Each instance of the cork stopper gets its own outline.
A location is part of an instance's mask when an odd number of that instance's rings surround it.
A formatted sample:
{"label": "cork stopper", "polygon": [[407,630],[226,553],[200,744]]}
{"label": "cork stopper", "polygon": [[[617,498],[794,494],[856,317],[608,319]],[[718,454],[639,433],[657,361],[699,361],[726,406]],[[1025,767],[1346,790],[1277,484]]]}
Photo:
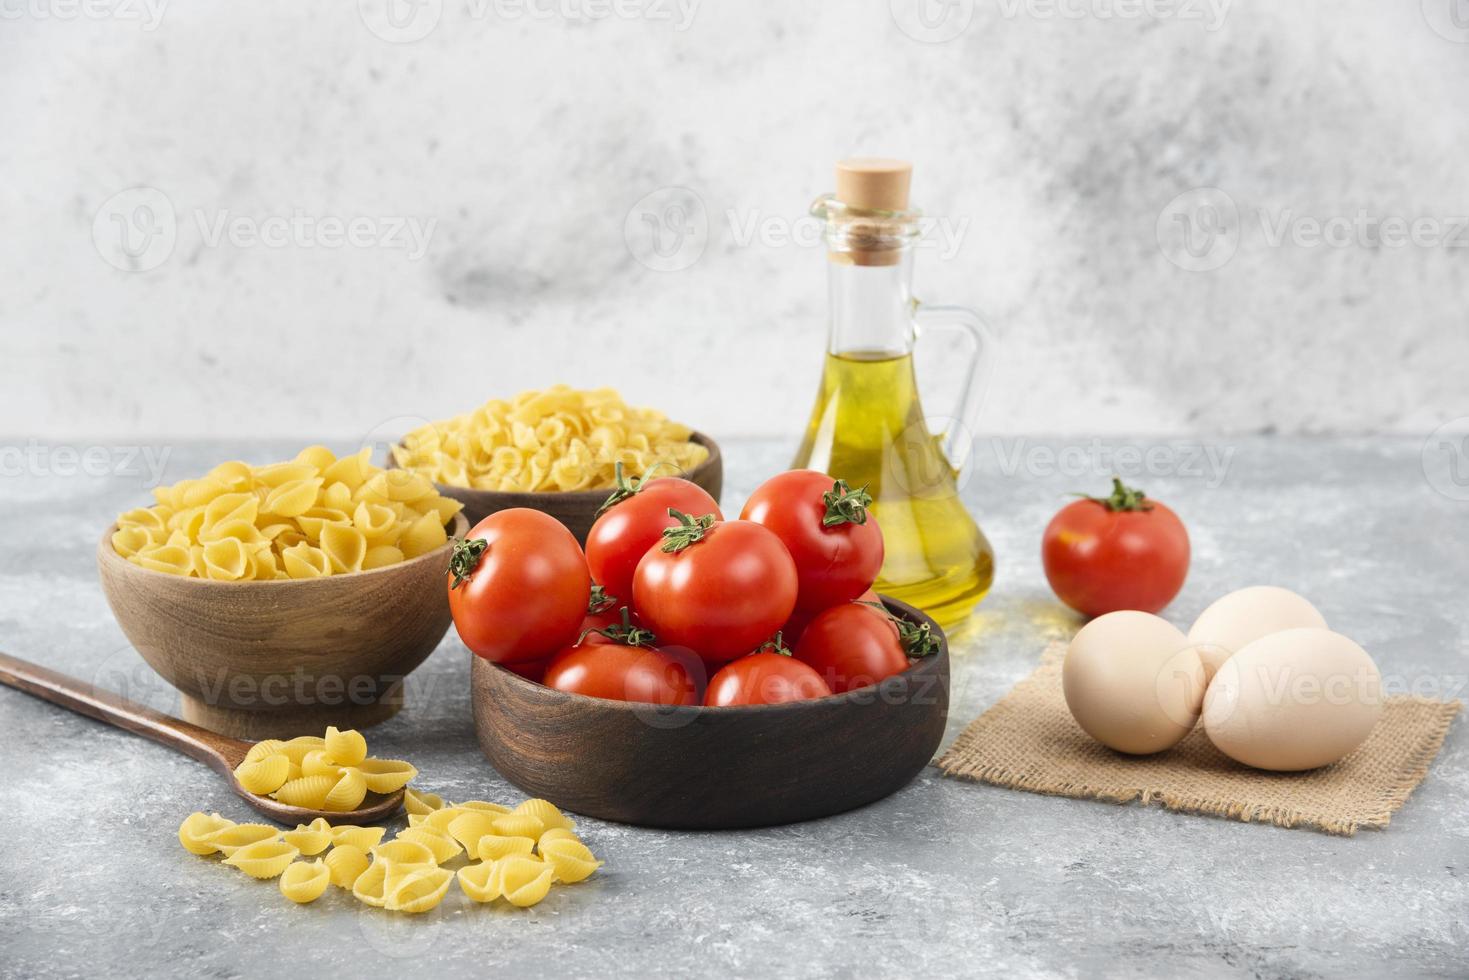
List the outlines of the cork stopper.
{"label": "cork stopper", "polygon": [[848,207],[866,210],[907,211],[912,170],[911,163],[892,159],[874,158],[852,158],[838,162],[836,166],[836,199]]}

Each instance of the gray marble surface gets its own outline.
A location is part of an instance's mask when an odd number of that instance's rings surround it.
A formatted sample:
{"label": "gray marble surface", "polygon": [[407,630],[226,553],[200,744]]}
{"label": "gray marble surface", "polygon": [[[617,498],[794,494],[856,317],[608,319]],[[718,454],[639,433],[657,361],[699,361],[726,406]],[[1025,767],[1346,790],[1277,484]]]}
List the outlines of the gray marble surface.
{"label": "gray marble surface", "polygon": [[[174,828],[194,808],[249,816],[216,776],[182,755],[0,689],[0,771],[6,775],[5,846],[0,847],[0,975],[37,978],[99,975],[229,977],[288,975],[383,977],[446,971],[515,975],[942,975],[1079,976],[1462,976],[1469,972],[1469,737],[1457,722],[1429,776],[1388,828],[1349,839],[1124,806],[1044,797],[942,779],[931,769],[894,797],[856,812],[793,826],[733,833],[675,833],[582,821],[585,837],[609,862],[602,873],[526,912],[453,903],[412,921],[360,906],[335,890],[313,906],[293,907],[273,888],[181,851]],[[957,643],[950,738],[1032,668],[1043,646],[1078,626],[1050,597],[1036,559],[1040,530],[1067,490],[1100,488],[1123,448],[1155,449],[1139,482],[1189,521],[1196,549],[1190,581],[1167,614],[1183,624],[1222,591],[1262,581],[1288,585],[1315,599],[1331,623],[1371,650],[1389,681],[1452,697],[1466,685],[1466,490],[1422,462],[1420,441],[1253,439],[1178,443],[985,439],[965,495],[999,550],[996,588]],[[0,632],[6,650],[166,706],[173,700],[125,643],[97,587],[92,554],[101,527],[143,496],[148,477],[115,462],[110,474],[66,476],[55,465],[0,481]],[[452,635],[414,678],[416,694],[403,714],[369,734],[375,750],[416,761],[424,786],[452,798],[519,798],[476,752],[465,691],[467,653]],[[770,441],[728,443],[729,503],[738,503],[791,449]],[[179,479],[231,454],[263,462],[294,449],[291,445],[167,445],[166,479]]]}

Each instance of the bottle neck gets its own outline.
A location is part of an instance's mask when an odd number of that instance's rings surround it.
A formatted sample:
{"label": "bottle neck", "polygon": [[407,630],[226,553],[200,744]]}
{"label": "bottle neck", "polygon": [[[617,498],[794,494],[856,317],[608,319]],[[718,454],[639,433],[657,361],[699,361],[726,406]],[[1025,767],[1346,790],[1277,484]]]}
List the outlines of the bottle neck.
{"label": "bottle neck", "polygon": [[912,316],[912,248],[902,248],[893,253],[896,260],[880,265],[853,264],[834,255],[828,263],[829,307],[829,352],[833,354],[860,354],[872,357],[896,357],[911,353],[915,337]]}

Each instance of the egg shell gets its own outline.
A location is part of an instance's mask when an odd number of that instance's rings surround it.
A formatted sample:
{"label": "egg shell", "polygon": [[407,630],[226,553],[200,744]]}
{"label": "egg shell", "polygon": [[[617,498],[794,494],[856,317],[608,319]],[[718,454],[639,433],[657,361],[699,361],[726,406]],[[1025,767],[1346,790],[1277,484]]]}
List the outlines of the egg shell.
{"label": "egg shell", "polygon": [[1342,635],[1320,628],[1301,628],[1272,633],[1245,646],[1221,667],[1206,691],[1202,719],[1208,737],[1219,750],[1236,761],[1257,768],[1276,771],[1303,771],[1336,762],[1357,748],[1367,738],[1382,712],[1380,673],[1372,659],[1360,646]]}
{"label": "egg shell", "polygon": [[1084,626],[1071,641],[1063,666],[1063,692],[1070,711],[1084,731],[1107,746],[1128,754],[1149,754],[1168,749],[1187,735],[1197,721],[1205,687],[1202,663],[1179,628],[1154,615],[1137,611],[1118,611],[1101,616]]}
{"label": "egg shell", "polygon": [[1215,601],[1200,614],[1188,632],[1188,640],[1199,647],[1207,678],[1211,679],[1225,660],[1255,640],[1267,635],[1289,629],[1309,627],[1326,629],[1327,624],[1320,612],[1305,598],[1287,589],[1274,586],[1253,586],[1232,592]]}

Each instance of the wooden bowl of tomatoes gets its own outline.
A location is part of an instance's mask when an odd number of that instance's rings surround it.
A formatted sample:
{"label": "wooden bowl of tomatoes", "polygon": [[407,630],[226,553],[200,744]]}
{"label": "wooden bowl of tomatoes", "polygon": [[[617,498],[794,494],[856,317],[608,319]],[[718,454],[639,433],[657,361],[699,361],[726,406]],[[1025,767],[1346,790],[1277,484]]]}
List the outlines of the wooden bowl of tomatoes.
{"label": "wooden bowl of tomatoes", "polygon": [[[464,504],[463,514],[472,526],[490,514],[514,508],[530,508],[549,514],[570,529],[579,542],[585,542],[589,531],[609,497],[610,489],[554,492],[509,492],[481,490],[436,483],[436,488],[441,495],[457,500]],[[688,440],[707,448],[708,454],[705,460],[687,472],[678,475],[702,488],[717,501],[721,495],[723,480],[723,464],[721,452],[716,442],[702,433],[693,432]],[[387,465],[391,468],[397,465],[390,452]]]}
{"label": "wooden bowl of tomatoes", "polygon": [[932,760],[944,733],[949,699],[949,655],[940,630],[926,615],[900,602],[884,598],[885,609],[913,626],[929,626],[940,648],[876,684],[826,697],[773,704],[720,707],[666,705],[591,697],[550,688],[482,658],[474,657],[471,673],[473,711],[480,748],[498,772],[526,792],[577,813],[634,825],[679,829],[727,829],[775,825],[833,815],[880,800],[907,785]]}
{"label": "wooden bowl of tomatoes", "polygon": [[569,530],[541,511],[515,508],[490,515],[454,546],[448,599],[458,634],[472,653],[473,712],[481,746],[495,767],[520,787],[576,812],[655,827],[712,828],[770,825],[826,815],[871,802],[900,788],[928,763],[942,735],[948,703],[948,656],[941,629],[920,611],[871,592],[885,552],[867,493],[813,470],[778,473],[756,490],[737,519],[726,519],[707,490],[680,478],[660,477],[631,484],[596,520],[582,548]]}

